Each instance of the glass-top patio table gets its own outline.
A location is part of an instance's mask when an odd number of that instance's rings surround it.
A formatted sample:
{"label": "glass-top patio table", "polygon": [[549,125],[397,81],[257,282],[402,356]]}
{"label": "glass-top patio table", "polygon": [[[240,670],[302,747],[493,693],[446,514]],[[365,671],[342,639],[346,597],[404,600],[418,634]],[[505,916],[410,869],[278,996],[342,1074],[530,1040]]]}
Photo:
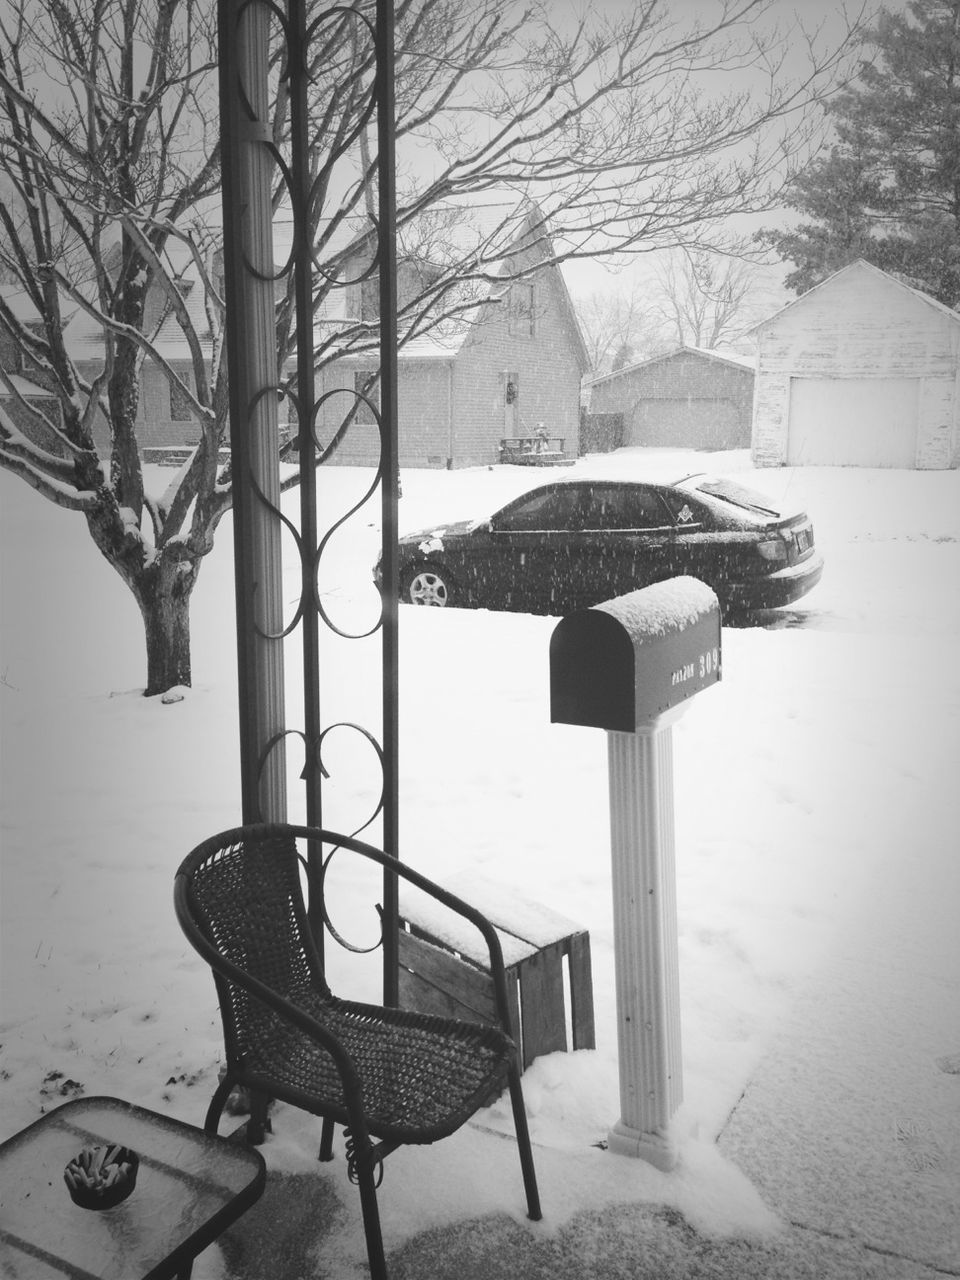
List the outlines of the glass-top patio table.
{"label": "glass-top patio table", "polygon": [[[0,1275],[5,1280],[163,1280],[191,1275],[192,1260],[261,1196],[266,1172],[261,1154],[250,1148],[114,1098],[92,1097],[73,1100],[51,1111],[0,1146]],[[126,1145],[140,1156],[139,1172],[132,1195],[112,1209],[90,1210],[74,1205],[63,1177],[64,1168],[85,1146]]]}

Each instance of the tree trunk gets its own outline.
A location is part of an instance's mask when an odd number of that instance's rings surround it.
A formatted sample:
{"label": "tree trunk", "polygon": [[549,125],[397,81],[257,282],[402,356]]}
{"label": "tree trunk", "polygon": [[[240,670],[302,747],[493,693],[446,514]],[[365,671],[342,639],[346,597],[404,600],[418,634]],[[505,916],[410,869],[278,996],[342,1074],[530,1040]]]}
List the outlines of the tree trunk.
{"label": "tree trunk", "polygon": [[[172,590],[166,574],[158,578],[155,589],[141,595],[138,600],[144,624],[147,661],[147,680],[145,696],[160,694],[176,686],[189,686],[191,682],[190,622],[189,617],[190,591]],[[189,573],[191,589],[195,574]]]}
{"label": "tree trunk", "polygon": [[204,555],[188,549],[181,540],[173,540],[164,547],[147,555],[142,538],[130,531],[111,491],[102,490],[103,501],[85,513],[89,531],[100,551],[121,577],[136,599],[144,624],[147,664],[146,697],[159,694],[179,685],[191,685],[190,600]]}
{"label": "tree trunk", "polygon": [[202,560],[200,556],[185,554],[182,547],[175,551],[168,547],[130,583],[140,609],[144,624],[147,661],[147,678],[145,697],[161,694],[175,686],[191,686],[190,600]]}

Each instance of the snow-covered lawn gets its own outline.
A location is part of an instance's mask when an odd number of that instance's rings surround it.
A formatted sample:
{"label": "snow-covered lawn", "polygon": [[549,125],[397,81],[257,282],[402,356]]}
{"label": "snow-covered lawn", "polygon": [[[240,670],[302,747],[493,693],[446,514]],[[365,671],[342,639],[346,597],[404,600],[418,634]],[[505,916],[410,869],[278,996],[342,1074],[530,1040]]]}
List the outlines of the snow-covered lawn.
{"label": "snow-covered lawn", "polygon": [[[598,1050],[539,1059],[524,1078],[550,1230],[577,1208],[634,1198],[675,1204],[702,1230],[765,1230],[773,1220],[743,1176],[716,1153],[716,1137],[795,994],[892,869],[900,876],[919,840],[934,858],[955,860],[960,809],[960,473],[824,469],[753,471],[744,452],[711,456],[640,450],[584,460],[577,466],[619,475],[643,470],[736,472],[772,497],[786,497],[809,512],[827,565],[823,581],[774,628],[723,630],[723,683],[694,698],[673,732],[685,1087],[683,1159],[671,1176],[596,1148],[618,1115],[605,740],[602,731],[550,724],[548,650],[555,619],[457,610],[401,610],[401,840],[404,859],[438,879],[472,869],[575,920],[591,931]],[[183,940],[171,908],[172,873],[194,842],[239,820],[230,526],[226,521],[194,595],[194,688],[173,706],[142,697],[142,636],[135,604],[92,547],[79,518],[51,507],[11,476],[0,472],[0,730],[2,806],[2,1140],[74,1092],[114,1094],[199,1124],[216,1081],[220,1033],[211,977]],[[492,1210],[523,1214],[514,1150],[488,1131],[509,1128],[506,1109],[496,1105],[475,1126],[429,1152],[404,1150],[389,1161],[381,1199],[388,1248],[419,1229]],[[402,529],[489,511],[544,477],[521,468],[403,473]],[[321,586],[335,606],[364,613],[377,533],[370,516],[336,542]],[[377,689],[363,674],[371,646],[330,648],[329,719],[375,720]],[[265,1153],[272,1168],[316,1171],[317,1123],[282,1109]],[[330,825],[347,825],[371,795],[363,761],[346,747],[334,759]],[[356,1192],[345,1184],[342,1159],[324,1168],[345,1208],[337,1239],[346,1274],[364,1259]],[[350,468],[324,475],[321,490],[333,505],[367,478]],[[198,1277],[222,1274],[216,1247],[197,1266]]]}

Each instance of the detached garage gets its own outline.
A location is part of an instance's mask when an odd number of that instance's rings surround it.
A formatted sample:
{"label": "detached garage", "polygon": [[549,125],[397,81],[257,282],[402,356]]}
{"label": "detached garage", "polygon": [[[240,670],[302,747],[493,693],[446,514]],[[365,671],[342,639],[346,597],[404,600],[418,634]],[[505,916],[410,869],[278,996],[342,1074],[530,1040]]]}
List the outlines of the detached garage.
{"label": "detached garage", "polygon": [[624,446],[636,446],[725,450],[749,447],[754,378],[754,357],[684,345],[664,355],[655,357],[589,381],[590,414],[622,414]]}
{"label": "detached garage", "polygon": [[756,465],[831,466],[944,469],[958,465],[958,379],[960,375],[960,314],[861,260],[841,270],[757,327],[758,351],[751,452]]}

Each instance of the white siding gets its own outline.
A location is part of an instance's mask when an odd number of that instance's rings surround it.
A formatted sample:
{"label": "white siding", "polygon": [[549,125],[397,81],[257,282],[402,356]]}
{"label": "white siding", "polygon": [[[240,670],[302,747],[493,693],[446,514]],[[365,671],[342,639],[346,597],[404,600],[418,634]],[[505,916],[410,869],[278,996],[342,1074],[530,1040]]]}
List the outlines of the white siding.
{"label": "white siding", "polygon": [[[846,405],[851,414],[847,429],[852,457],[848,465],[892,465],[931,468],[951,467],[958,464],[957,384],[960,373],[960,318],[862,262],[842,270],[758,329],[758,361],[752,442],[753,459],[757,465],[783,465],[798,453],[797,438],[790,446],[790,433],[798,421],[792,417],[791,396],[801,379],[839,384],[831,402],[837,407],[844,399],[843,380],[861,380],[861,396]],[[893,452],[905,460],[907,430],[900,405],[900,428],[894,428],[891,409],[872,438],[877,450],[870,452],[870,421],[885,413],[883,383],[914,386],[917,417],[910,461],[883,461]],[[837,465],[835,436],[823,431],[819,455],[812,447],[817,425],[799,419],[804,433],[804,465]],[[821,407],[829,404],[831,396],[821,387],[819,392],[800,389],[800,396],[819,395]]]}

